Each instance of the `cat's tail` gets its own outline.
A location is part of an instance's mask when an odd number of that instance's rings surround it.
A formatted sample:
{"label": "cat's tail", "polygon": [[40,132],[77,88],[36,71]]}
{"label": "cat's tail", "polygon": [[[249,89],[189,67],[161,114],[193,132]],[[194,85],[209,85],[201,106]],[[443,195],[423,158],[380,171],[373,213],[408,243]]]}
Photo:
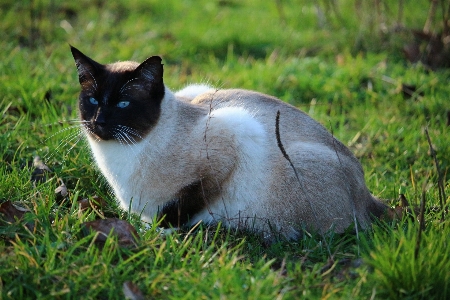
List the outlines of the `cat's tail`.
{"label": "cat's tail", "polygon": [[384,203],[384,201],[372,195],[372,200],[368,206],[367,208],[368,212],[372,217],[374,219],[382,220],[383,219],[391,219],[392,213],[392,209],[388,205]]}

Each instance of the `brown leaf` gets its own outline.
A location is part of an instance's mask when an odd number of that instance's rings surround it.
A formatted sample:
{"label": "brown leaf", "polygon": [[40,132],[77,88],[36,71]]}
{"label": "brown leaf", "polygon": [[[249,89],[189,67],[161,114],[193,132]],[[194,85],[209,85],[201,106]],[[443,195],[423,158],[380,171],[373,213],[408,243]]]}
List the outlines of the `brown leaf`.
{"label": "brown leaf", "polygon": [[58,178],[58,182],[59,180],[61,182],[60,186],[58,186],[55,190],[56,201],[59,202],[60,202],[65,198],[68,196],[68,190],[66,186],[62,180],[63,179]]}
{"label": "brown leaf", "polygon": [[409,202],[406,198],[404,194],[400,194],[399,196],[400,206],[404,208],[406,208],[410,206]]}
{"label": "brown leaf", "polygon": [[51,171],[49,167],[45,165],[39,156],[35,156],[33,160],[33,167],[35,168],[31,176],[31,181],[36,183],[42,183],[46,181],[46,174]]}
{"label": "brown leaf", "polygon": [[141,291],[137,285],[130,281],[126,281],[123,285],[123,292],[125,296],[126,299],[137,300],[142,300],[146,299]]}
{"label": "brown leaf", "polygon": [[86,209],[91,208],[91,206],[95,206],[101,208],[106,206],[106,201],[102,198],[96,195],[91,198],[84,198],[78,201],[79,207],[81,210],[85,210]]}
{"label": "brown leaf", "polygon": [[[0,205],[0,219],[1,223],[15,223],[21,221],[26,213],[29,213],[29,210],[24,208],[19,207],[13,204],[12,203],[12,202],[8,200]],[[30,223],[27,223],[26,225],[31,231],[34,227],[34,224]]]}
{"label": "brown leaf", "polygon": [[388,208],[386,211],[386,212],[385,216],[383,216],[386,221],[390,221],[398,219],[402,219],[403,213],[403,208],[400,206],[398,205],[393,208]]}
{"label": "brown leaf", "polygon": [[14,223],[17,221],[22,219],[24,215],[28,210],[21,208],[20,209],[8,200],[0,205],[0,213],[3,217],[1,219],[9,223]]}
{"label": "brown leaf", "polygon": [[383,220],[388,222],[394,220],[401,219],[405,216],[412,216],[414,211],[415,216],[416,214],[417,216],[419,212],[418,207],[410,206],[410,205],[404,194],[400,194],[398,200],[399,204],[392,208],[388,208],[385,213],[381,218]]}
{"label": "brown leaf", "polygon": [[138,234],[135,228],[130,224],[126,221],[114,218],[109,218],[107,219],[101,219],[83,223],[85,228],[85,232],[90,230],[95,231],[99,233],[96,238],[95,242],[100,246],[103,246],[107,238],[112,230],[112,235],[117,237],[120,246],[129,247],[136,247],[138,240]]}
{"label": "brown leaf", "polygon": [[444,32],[436,33],[432,33],[427,31],[411,30],[416,40],[415,42],[404,47],[403,51],[405,56],[409,61],[414,62],[420,61],[428,68],[434,70],[440,68],[446,68],[450,67],[450,48],[447,42],[448,38]]}
{"label": "brown leaf", "polygon": [[413,43],[405,45],[403,48],[403,53],[408,61],[412,63],[414,63],[418,62],[421,58],[420,46],[417,42],[413,42]]}

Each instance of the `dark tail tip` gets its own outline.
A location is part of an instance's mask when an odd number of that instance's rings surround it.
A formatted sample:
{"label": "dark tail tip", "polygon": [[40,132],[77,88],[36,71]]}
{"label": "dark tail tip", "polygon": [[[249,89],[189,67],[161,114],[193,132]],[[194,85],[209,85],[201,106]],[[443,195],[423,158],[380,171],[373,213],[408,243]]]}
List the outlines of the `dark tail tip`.
{"label": "dark tail tip", "polygon": [[375,197],[373,197],[373,201],[371,203],[368,207],[368,212],[375,218],[380,220],[389,215],[389,211],[390,207],[381,200]]}

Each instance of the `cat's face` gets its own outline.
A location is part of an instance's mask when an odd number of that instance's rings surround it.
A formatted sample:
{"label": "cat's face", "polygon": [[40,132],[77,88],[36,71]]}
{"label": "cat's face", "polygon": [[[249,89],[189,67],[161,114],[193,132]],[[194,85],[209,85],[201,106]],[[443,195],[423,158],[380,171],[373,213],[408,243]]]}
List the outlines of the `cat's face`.
{"label": "cat's face", "polygon": [[138,142],[151,130],[158,120],[160,113],[160,105],[164,96],[163,69],[160,57],[154,56],[140,64],[132,62],[122,62],[106,65],[99,64],[85,55],[72,46],[71,50],[77,66],[81,90],[79,98],[79,111],[81,120],[88,134],[98,140],[117,140],[122,143],[128,144]]}

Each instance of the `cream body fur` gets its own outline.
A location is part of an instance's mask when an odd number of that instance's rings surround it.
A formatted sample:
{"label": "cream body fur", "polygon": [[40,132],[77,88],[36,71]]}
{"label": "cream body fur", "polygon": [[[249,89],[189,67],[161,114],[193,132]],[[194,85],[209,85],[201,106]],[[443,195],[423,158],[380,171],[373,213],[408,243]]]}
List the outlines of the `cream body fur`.
{"label": "cream body fur", "polygon": [[192,225],[200,221],[208,223],[222,222],[227,226],[255,231],[270,238],[279,233],[289,238],[299,238],[304,230],[316,230],[323,233],[331,229],[341,233],[352,224],[368,227],[373,216],[380,216],[387,207],[370,194],[365,184],[361,165],[351,152],[321,125],[301,111],[273,97],[246,90],[215,90],[206,85],[191,85],[174,94],[163,84],[163,66],[159,57],[153,55],[142,63],[124,62],[105,65],[99,64],[72,47],[72,53],[76,62],[81,86],[79,101],[80,117],[95,160],[101,172],[105,176],[124,209],[129,209],[149,222],[157,218],[166,226]]}

